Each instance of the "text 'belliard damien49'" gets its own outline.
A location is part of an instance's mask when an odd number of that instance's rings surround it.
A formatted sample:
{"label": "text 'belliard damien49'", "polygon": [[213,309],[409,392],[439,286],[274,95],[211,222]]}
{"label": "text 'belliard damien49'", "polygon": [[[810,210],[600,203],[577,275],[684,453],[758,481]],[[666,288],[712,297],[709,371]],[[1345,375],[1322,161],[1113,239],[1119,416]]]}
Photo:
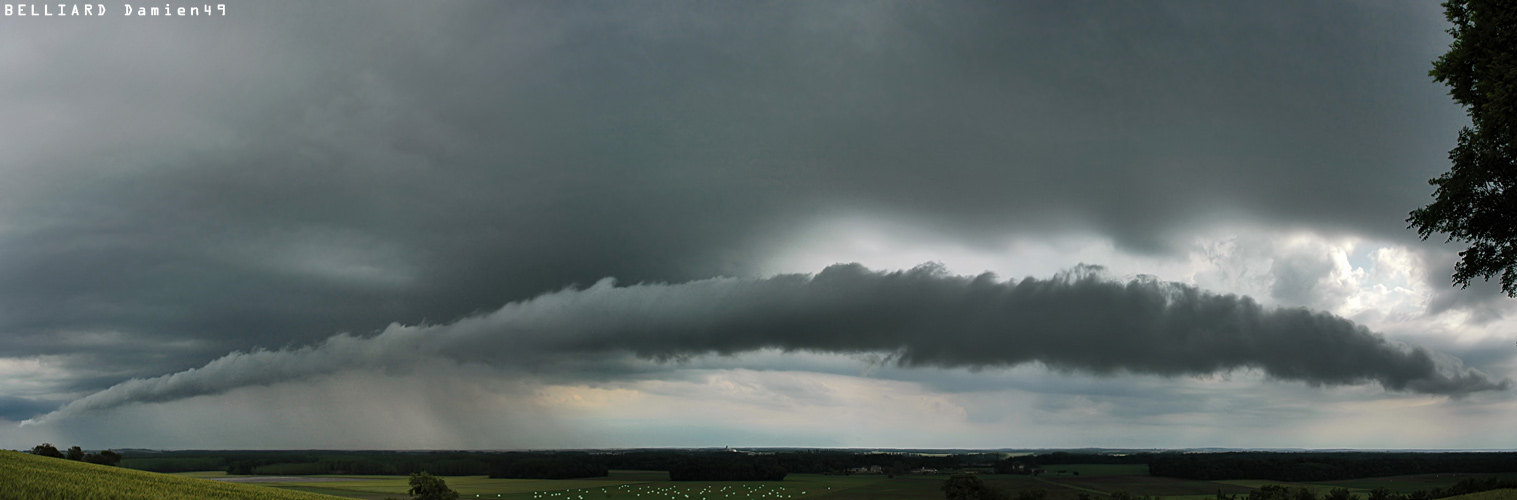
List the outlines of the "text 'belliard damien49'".
{"label": "text 'belliard damien49'", "polygon": [[[81,16],[104,16],[109,12],[104,4],[4,4],[0,9],[5,17],[58,17]],[[226,4],[206,4],[176,7],[170,4],[159,6],[148,6],[123,4],[121,11],[124,16],[160,17],[165,16],[208,16],[215,15],[226,16]]]}

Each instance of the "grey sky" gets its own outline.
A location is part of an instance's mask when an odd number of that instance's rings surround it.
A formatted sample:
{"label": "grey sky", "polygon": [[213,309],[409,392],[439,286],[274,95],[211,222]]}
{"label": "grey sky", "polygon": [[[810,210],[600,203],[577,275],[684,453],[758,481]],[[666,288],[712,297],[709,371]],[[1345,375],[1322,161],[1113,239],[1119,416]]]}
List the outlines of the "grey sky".
{"label": "grey sky", "polygon": [[[1446,286],[1456,247],[1418,241],[1402,219],[1427,200],[1464,116],[1425,72],[1449,42],[1439,7],[1430,3],[1218,3],[586,2],[237,2],[223,18],[0,18],[0,177],[0,361],[32,378],[0,387],[0,418],[16,422],[132,379],[166,376],[259,348],[282,353],[320,344],[344,331],[361,340],[396,325],[444,325],[540,295],[613,277],[621,283],[682,283],[725,276],[754,280],[859,260],[879,272],[895,265],[822,250],[837,242],[825,230],[857,217],[882,223],[889,242],[929,242],[1003,259],[1014,282],[1045,264],[1006,250],[1006,242],[1101,241],[1086,263],[1150,275],[1206,293],[1251,295],[1267,316],[1275,306],[1302,306],[1394,342],[1431,343],[1439,357],[1478,353],[1512,308],[1486,286],[1460,292]],[[1351,271],[1374,247],[1399,249],[1419,271],[1400,278],[1415,314],[1383,304],[1361,306],[1363,286],[1336,280],[1338,261],[1321,247],[1287,242],[1296,233],[1361,242],[1348,258]],[[1232,252],[1263,262],[1235,275],[1169,274],[1219,231],[1259,234]],[[1510,354],[1465,360],[1495,383],[1511,375]],[[938,260],[964,275],[951,256],[928,253],[900,268]],[[787,268],[787,257],[810,251],[822,264]],[[843,376],[817,361],[794,371]],[[927,370],[901,380],[934,390]],[[1359,372],[1354,381],[1387,380]]]}

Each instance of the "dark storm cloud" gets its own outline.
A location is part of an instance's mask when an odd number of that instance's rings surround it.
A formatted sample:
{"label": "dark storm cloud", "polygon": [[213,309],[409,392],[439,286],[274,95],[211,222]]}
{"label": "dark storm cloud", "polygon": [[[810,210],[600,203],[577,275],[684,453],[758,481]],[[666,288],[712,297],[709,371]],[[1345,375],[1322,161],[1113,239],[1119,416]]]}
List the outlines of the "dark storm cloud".
{"label": "dark storm cloud", "polygon": [[0,420],[7,420],[13,422],[21,421],[56,410],[61,405],[57,402],[43,401],[18,397],[0,396]]}
{"label": "dark storm cloud", "polygon": [[[140,19],[5,19],[3,95],[20,101],[0,124],[7,182],[0,192],[0,357],[85,352],[95,367],[133,377],[189,368],[232,350],[312,343],[340,330],[366,335],[393,323],[444,322],[549,290],[614,275],[633,283],[751,275],[816,215],[847,209],[920,223],[967,244],[1040,231],[1098,231],[1130,251],[1163,252],[1191,224],[1238,218],[1402,237],[1404,213],[1427,200],[1426,178],[1436,175],[1460,114],[1424,73],[1447,42],[1436,6],[1324,4],[1079,4],[827,2],[789,3],[243,3],[224,18],[167,23]],[[94,332],[131,340],[87,346],[55,341],[57,332]],[[148,361],[122,347],[177,342]],[[910,362],[950,362],[921,353]]]}
{"label": "dark storm cloud", "polygon": [[1500,319],[1511,312],[1511,299],[1502,292],[1498,279],[1493,281],[1476,278],[1466,287],[1452,285],[1452,272],[1460,257],[1457,252],[1466,248],[1462,245],[1448,244],[1429,244],[1425,254],[1430,256],[1425,278],[1429,288],[1433,291],[1428,304],[1427,313],[1434,314],[1452,311],[1463,311],[1469,313],[1467,323],[1481,325]]}
{"label": "dark storm cloud", "polygon": [[1047,280],[1000,281],[990,274],[971,277],[949,275],[934,265],[898,272],[874,272],[857,265],[836,265],[816,275],[786,275],[760,280],[716,279],[677,284],[648,284],[617,288],[608,279],[588,288],[555,292],[446,325],[410,327],[395,325],[371,339],[340,335],[318,345],[298,349],[230,354],[199,368],[148,379],[134,379],[74,401],[39,421],[133,403],[169,401],[353,369],[395,369],[419,359],[440,358],[530,372],[596,369],[584,359],[602,360],[619,352],[666,363],[708,354],[729,355],[765,349],[835,353],[886,353],[900,367],[991,368],[1038,362],[1053,370],[1101,374],[1135,373],[1169,376],[1211,374],[1255,367],[1271,378],[1325,386],[1376,382],[1388,390],[1461,396],[1472,392],[1509,389],[1510,380],[1495,380],[1452,357],[1415,346],[1397,345],[1343,318],[1303,309],[1266,309],[1247,297],[1210,294],[1189,286],[1151,280],[1107,281],[1085,268]]}

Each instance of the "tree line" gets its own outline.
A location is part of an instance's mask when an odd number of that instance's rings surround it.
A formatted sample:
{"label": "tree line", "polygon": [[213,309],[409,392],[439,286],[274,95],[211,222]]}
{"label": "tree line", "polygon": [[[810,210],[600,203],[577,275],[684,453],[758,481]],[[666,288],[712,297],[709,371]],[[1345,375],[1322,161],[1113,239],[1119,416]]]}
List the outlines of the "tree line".
{"label": "tree line", "polygon": [[1479,452],[1231,452],[1205,453],[1163,452],[1114,455],[1058,452],[1008,458],[995,462],[995,473],[1028,473],[1045,466],[1072,464],[1147,464],[1151,475],[1196,480],[1260,479],[1294,482],[1307,482],[1402,475],[1448,473],[1496,473],[1517,471],[1517,453]]}
{"label": "tree line", "polygon": [[789,472],[774,459],[753,459],[749,457],[730,457],[716,460],[702,459],[694,459],[669,469],[670,481],[782,481]]}
{"label": "tree line", "polygon": [[122,459],[122,454],[109,450],[103,450],[98,453],[86,453],[80,446],[74,446],[68,449],[66,453],[59,450],[53,445],[48,442],[34,447],[31,451],[33,455],[50,457],[110,466],[116,466]]}
{"label": "tree line", "polygon": [[594,477],[605,477],[609,475],[609,470],[604,464],[590,463],[560,458],[530,458],[511,462],[496,463],[491,467],[490,478],[543,479],[564,479]]}
{"label": "tree line", "polygon": [[284,456],[253,458],[229,461],[226,467],[227,474],[252,475],[310,475],[333,474],[362,475],[406,475],[423,472],[439,476],[455,476],[484,475],[490,473],[491,462],[476,457],[433,456],[403,457],[337,455],[333,456]]}
{"label": "tree line", "polygon": [[424,471],[437,476],[487,475],[506,477],[553,479],[604,476],[609,469],[667,471],[680,477],[731,477],[746,481],[753,477],[779,477],[781,469],[785,473],[850,474],[853,469],[879,466],[883,473],[900,475],[916,469],[956,470],[968,467],[980,467],[989,472],[1000,455],[992,452],[933,456],[908,453],[864,453],[842,450],[786,450],[758,454],[708,449],[702,450],[537,451],[529,452],[426,452],[374,451],[370,452],[305,450],[297,451],[140,451],[121,466],[157,472],[180,472],[196,470],[225,470],[228,474],[253,475],[349,474],[354,475],[405,475]]}
{"label": "tree line", "polygon": [[1158,453],[1123,454],[1119,455],[1112,454],[1053,452],[1054,453],[1011,457],[1000,460],[993,463],[993,471],[998,474],[1032,474],[1036,470],[1045,466],[1058,465],[1087,464],[1148,464],[1158,456],[1163,455]]}

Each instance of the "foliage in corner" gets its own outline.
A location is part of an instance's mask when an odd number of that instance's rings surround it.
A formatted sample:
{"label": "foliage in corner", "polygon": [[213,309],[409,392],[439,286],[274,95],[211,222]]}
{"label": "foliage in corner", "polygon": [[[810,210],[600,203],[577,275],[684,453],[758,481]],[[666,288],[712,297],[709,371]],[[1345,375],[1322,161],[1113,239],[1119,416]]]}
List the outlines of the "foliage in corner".
{"label": "foliage in corner", "polygon": [[1517,10],[1504,0],[1449,0],[1443,4],[1447,19],[1455,25],[1447,31],[1455,38],[1447,53],[1437,59],[1429,75],[1448,86],[1450,97],[1466,109],[1473,123],[1459,132],[1456,148],[1450,151],[1451,170],[1428,182],[1435,187],[1434,202],[1411,212],[1407,220],[1425,241],[1433,233],[1448,234],[1447,241],[1460,240],[1468,244],[1454,270],[1453,283],[1467,288],[1476,276],[1486,280],[1499,274],[1502,289],[1508,296],[1517,297]]}

